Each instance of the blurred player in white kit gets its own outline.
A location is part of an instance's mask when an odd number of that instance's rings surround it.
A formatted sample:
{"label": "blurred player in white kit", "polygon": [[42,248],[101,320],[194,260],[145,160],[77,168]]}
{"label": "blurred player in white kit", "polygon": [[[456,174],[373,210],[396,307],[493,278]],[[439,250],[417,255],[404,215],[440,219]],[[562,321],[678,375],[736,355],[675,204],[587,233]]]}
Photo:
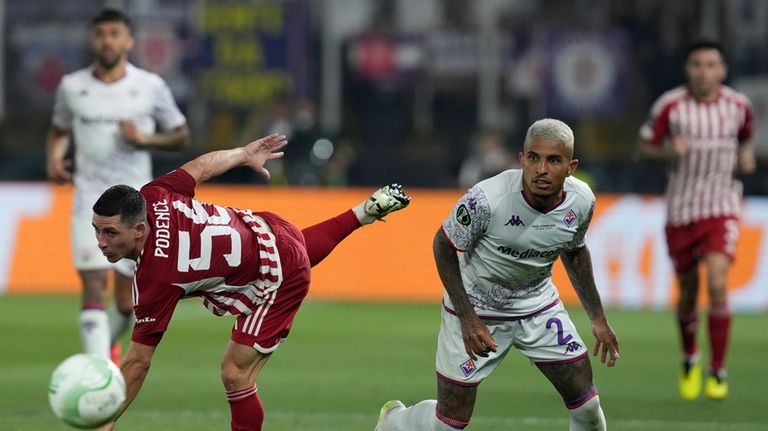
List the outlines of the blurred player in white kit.
{"label": "blurred player in white kit", "polygon": [[[73,260],[82,282],[82,310],[80,314],[80,330],[85,352],[119,361],[119,344],[114,343],[129,325],[132,315],[131,284],[136,263],[126,260],[110,264],[99,250],[90,221],[91,207],[104,190],[115,184],[129,184],[138,188],[152,179],[150,149],[177,150],[187,145],[189,135],[185,117],[178,108],[168,87],[161,77],[130,64],[127,57],[133,45],[130,19],[119,10],[106,8],[90,22],[90,47],[94,60],[92,65],[64,76],[57,90],[46,147],[48,179],[57,183],[73,182],[75,188],[71,222],[71,243]],[[108,311],[105,307],[108,270],[114,268],[115,301]],[[75,165],[65,158],[72,140],[75,144]]]}

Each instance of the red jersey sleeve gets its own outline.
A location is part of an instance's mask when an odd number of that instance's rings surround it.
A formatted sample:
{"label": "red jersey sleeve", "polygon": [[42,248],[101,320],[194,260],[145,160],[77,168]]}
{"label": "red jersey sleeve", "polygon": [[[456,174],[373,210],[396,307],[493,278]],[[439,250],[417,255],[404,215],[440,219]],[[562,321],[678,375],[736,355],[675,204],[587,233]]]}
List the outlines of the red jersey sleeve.
{"label": "red jersey sleeve", "polygon": [[134,309],[136,320],[131,340],[146,345],[154,346],[158,345],[171,320],[176,305],[183,295],[183,290],[175,286],[163,286],[163,289],[155,289],[155,292],[162,291],[166,293],[159,297],[156,295],[147,302],[134,299],[136,303]]}
{"label": "red jersey sleeve", "polygon": [[740,143],[747,141],[753,137],[754,131],[754,117],[753,108],[751,104],[747,104],[744,108],[745,114],[744,122],[739,130],[738,135],[738,139]]}
{"label": "red jersey sleeve", "polygon": [[669,115],[673,104],[669,103],[664,104],[660,99],[654,105],[645,123],[640,130],[640,138],[644,141],[656,146],[661,145],[663,141],[670,134],[670,126]]}
{"label": "red jersey sleeve", "polygon": [[195,191],[196,181],[189,173],[182,169],[177,169],[146,184],[141,190],[142,194],[152,188],[161,188],[190,197],[194,197]]}

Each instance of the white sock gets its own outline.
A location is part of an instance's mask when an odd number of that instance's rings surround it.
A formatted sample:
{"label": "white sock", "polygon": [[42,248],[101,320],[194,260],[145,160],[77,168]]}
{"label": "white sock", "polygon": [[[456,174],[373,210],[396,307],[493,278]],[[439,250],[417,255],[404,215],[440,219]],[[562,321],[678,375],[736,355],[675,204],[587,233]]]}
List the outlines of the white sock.
{"label": "white sock", "polygon": [[106,358],[110,358],[110,331],[107,314],[104,310],[98,309],[86,309],[81,311],[79,316],[81,337],[85,353],[91,353]]}
{"label": "white sock", "polygon": [[604,414],[599,401],[599,396],[595,396],[577,408],[569,410],[571,416],[570,431],[606,431],[606,422]]}
{"label": "white sock", "polygon": [[119,341],[121,337],[134,319],[134,314],[132,313],[125,314],[119,311],[115,303],[113,302],[108,309],[107,313],[110,330],[110,343],[113,344]]}
{"label": "white sock", "polygon": [[364,207],[367,200],[352,208],[352,209],[361,225],[364,225],[372,223],[376,220],[376,217],[366,213]]}
{"label": "white sock", "polygon": [[426,400],[404,409],[402,408],[394,410],[388,414],[386,422],[390,431],[455,431],[462,428],[454,428],[439,420],[436,415],[437,400]]}

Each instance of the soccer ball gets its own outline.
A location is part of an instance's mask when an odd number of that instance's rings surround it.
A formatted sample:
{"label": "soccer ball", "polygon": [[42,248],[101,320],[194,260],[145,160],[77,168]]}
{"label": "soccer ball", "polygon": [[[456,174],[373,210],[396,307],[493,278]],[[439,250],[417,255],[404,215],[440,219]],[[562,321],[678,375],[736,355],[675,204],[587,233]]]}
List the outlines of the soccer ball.
{"label": "soccer ball", "polygon": [[49,403],[55,415],[65,423],[77,428],[94,428],[104,424],[111,420],[120,408],[126,397],[126,390],[124,378],[118,367],[109,360],[92,354],[81,353],[72,356],[63,361],[54,371],[51,377],[49,388]]}

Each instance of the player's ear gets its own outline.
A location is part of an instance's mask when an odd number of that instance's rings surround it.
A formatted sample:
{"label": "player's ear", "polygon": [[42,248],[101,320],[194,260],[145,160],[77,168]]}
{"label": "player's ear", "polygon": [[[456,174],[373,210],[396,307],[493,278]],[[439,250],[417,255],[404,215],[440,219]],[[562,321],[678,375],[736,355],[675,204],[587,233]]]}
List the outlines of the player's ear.
{"label": "player's ear", "polygon": [[579,161],[578,159],[572,159],[569,163],[567,169],[567,176],[571,176],[575,171],[578,167]]}
{"label": "player's ear", "polygon": [[147,233],[147,222],[145,221],[139,221],[134,227],[134,228],[136,232],[135,237],[139,238],[143,236]]}

